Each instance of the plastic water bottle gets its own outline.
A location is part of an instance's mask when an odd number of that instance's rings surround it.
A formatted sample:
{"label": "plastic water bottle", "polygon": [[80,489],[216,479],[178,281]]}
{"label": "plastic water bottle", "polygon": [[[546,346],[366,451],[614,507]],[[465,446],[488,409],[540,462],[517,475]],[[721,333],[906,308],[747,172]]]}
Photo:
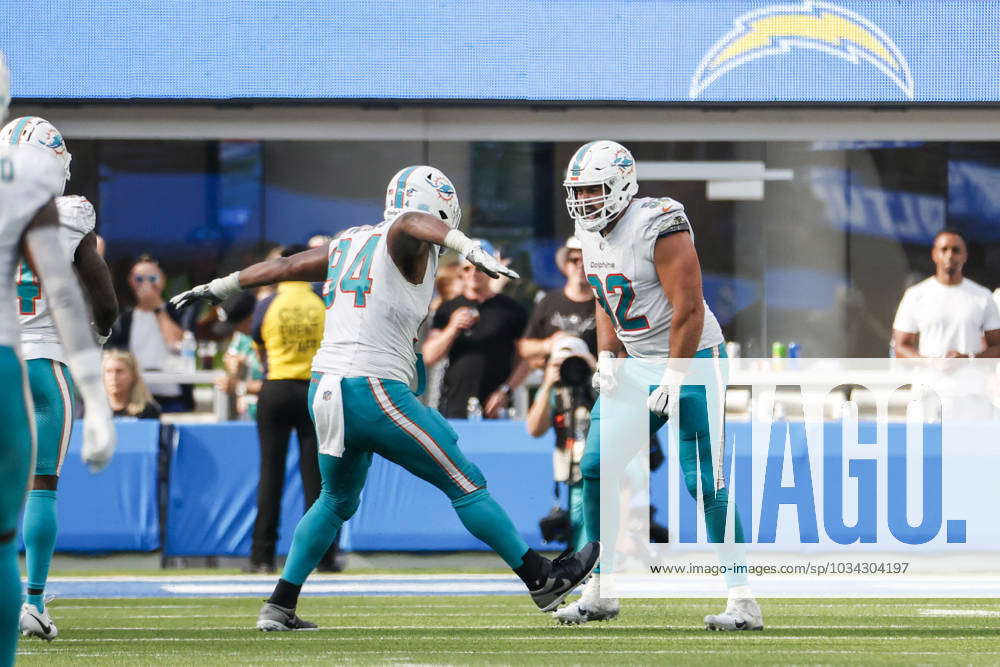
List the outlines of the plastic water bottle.
{"label": "plastic water bottle", "polygon": [[197,346],[197,342],[194,335],[191,331],[184,331],[180,347],[181,365],[184,372],[192,372],[196,371]]}
{"label": "plastic water bottle", "polygon": [[478,397],[473,396],[468,399],[467,406],[467,420],[472,421],[482,421],[482,409]]}

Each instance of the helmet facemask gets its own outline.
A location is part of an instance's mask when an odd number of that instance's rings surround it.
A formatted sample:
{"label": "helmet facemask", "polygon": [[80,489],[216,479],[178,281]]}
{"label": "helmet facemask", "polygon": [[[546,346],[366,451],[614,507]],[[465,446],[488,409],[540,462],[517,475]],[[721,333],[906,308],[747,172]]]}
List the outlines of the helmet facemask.
{"label": "helmet facemask", "polygon": [[[599,183],[574,184],[565,186],[567,193],[566,204],[569,215],[587,231],[596,232],[607,226],[627,205],[632,196],[627,193],[628,183],[616,177],[611,177]],[[582,198],[578,197],[577,189],[585,187],[592,187],[600,184],[603,193]],[[616,188],[623,191],[616,193]]]}
{"label": "helmet facemask", "polygon": [[[569,216],[587,232],[600,232],[626,209],[638,190],[635,162],[630,152],[622,145],[612,141],[602,140],[588,143],[578,149],[568,166],[563,184],[567,192],[566,203]],[[596,189],[599,185],[601,194],[590,194],[581,197],[578,188]]]}

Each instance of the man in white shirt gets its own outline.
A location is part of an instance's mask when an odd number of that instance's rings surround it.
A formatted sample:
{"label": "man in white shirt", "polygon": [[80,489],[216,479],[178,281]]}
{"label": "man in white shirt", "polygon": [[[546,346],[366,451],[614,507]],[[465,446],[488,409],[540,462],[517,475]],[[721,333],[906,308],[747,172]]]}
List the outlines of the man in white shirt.
{"label": "man in white shirt", "polygon": [[896,357],[941,357],[956,358],[979,357],[1000,357],[1000,312],[989,290],[963,276],[963,269],[968,257],[967,245],[963,236],[955,230],[945,229],[938,233],[934,240],[930,256],[937,267],[934,275],[907,289],[900,303],[893,326],[893,336]]}

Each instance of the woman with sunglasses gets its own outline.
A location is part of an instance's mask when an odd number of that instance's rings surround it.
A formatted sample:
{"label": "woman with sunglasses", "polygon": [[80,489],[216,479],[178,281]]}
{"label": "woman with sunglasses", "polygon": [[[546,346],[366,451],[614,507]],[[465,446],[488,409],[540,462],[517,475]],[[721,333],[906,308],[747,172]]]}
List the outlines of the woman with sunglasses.
{"label": "woman with sunglasses", "polygon": [[[128,275],[128,284],[134,296],[135,304],[133,308],[124,310],[106,347],[129,350],[136,358],[142,371],[166,369],[168,358],[179,348],[184,333],[177,310],[163,299],[162,295],[166,284],[166,277],[156,260],[145,253],[131,268]],[[191,407],[179,384],[164,384],[150,384],[149,389],[164,412],[188,411]]]}

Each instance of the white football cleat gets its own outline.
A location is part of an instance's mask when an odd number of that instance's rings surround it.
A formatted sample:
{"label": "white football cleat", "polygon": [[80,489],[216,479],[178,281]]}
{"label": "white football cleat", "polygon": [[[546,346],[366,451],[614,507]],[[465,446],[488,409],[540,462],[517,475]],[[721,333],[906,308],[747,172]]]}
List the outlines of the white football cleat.
{"label": "white football cleat", "polygon": [[553,613],[553,618],[562,625],[575,625],[593,621],[605,621],[614,619],[619,615],[620,606],[618,598],[600,598],[600,577],[599,573],[594,573],[588,581],[580,598],[571,604]]}
{"label": "white football cleat", "polygon": [[724,613],[707,615],[704,619],[706,629],[717,631],[738,631],[763,630],[763,619],[761,609],[754,598],[739,598],[730,600]]}
{"label": "white football cleat", "polygon": [[58,636],[58,631],[46,608],[45,611],[40,612],[36,606],[27,602],[22,605],[19,622],[21,634],[26,637],[31,636],[37,637],[50,642]]}

